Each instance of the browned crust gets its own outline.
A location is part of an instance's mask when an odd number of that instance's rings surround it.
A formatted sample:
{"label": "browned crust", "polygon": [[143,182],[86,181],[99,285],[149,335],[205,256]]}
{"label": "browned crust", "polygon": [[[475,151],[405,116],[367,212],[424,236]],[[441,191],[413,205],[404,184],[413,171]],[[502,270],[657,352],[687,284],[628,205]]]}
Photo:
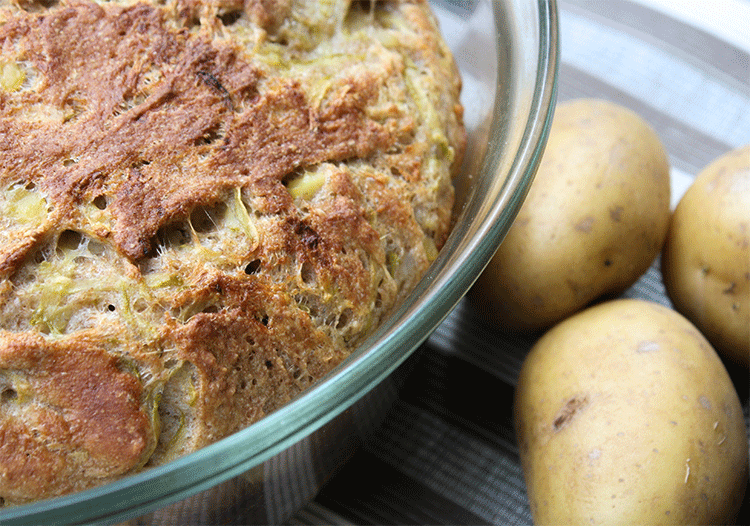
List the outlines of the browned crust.
{"label": "browned crust", "polygon": [[[262,73],[242,58],[242,51],[230,43],[211,43],[200,37],[188,37],[185,31],[166,31],[161,10],[145,5],[105,10],[93,4],[85,3],[39,16],[19,16],[0,28],[0,40],[14,40],[18,51],[47,76],[44,88],[24,95],[27,105],[72,106],[74,100],[85,109],[61,126],[59,122],[20,122],[9,114],[10,106],[0,105],[0,166],[7,167],[5,177],[35,183],[48,192],[62,216],[75,216],[77,206],[102,194],[112,196],[111,209],[115,222],[111,238],[123,254],[134,260],[150,253],[152,240],[158,229],[195,206],[216,201],[229,187],[246,186],[259,198],[258,208],[271,214],[291,206],[288,194],[281,184],[282,177],[298,167],[354,157],[366,158],[375,149],[387,149],[393,140],[383,125],[367,119],[362,111],[375,91],[364,78],[322,108],[311,107],[293,80],[269,80],[259,92]],[[166,77],[150,94],[143,86],[145,74],[156,69]],[[118,115],[121,102],[146,96],[142,102]],[[207,145],[203,139],[221,129],[223,138]]]}
{"label": "browned crust", "polygon": [[[216,276],[211,286],[221,291],[223,301],[232,306],[217,313],[203,313],[195,315],[185,326],[173,324],[167,334],[169,341],[175,344],[179,358],[194,365],[198,375],[197,388],[201,395],[196,401],[197,425],[201,427],[202,443],[208,443],[237,430],[246,422],[254,420],[284,404],[328,370],[331,362],[338,363],[344,356],[343,351],[332,349],[326,336],[310,323],[310,318],[289,319],[295,315],[293,307],[279,286],[270,285],[261,276],[241,282]],[[279,371],[293,371],[289,376],[279,375]],[[253,352],[247,352],[248,341],[252,343]]]}
{"label": "browned crust", "polygon": [[4,497],[10,499],[30,493],[58,494],[78,488],[81,472],[94,476],[123,474],[144,463],[155,445],[155,431],[148,416],[142,410],[142,385],[131,372],[123,371],[120,359],[109,354],[95,343],[79,337],[75,342],[49,342],[34,334],[11,335],[3,332],[0,336],[0,368],[19,375],[15,390],[5,389],[2,396],[15,398],[25,409],[27,416],[22,421],[6,411],[0,412],[0,480],[5,491],[12,487],[15,493],[5,493]]}

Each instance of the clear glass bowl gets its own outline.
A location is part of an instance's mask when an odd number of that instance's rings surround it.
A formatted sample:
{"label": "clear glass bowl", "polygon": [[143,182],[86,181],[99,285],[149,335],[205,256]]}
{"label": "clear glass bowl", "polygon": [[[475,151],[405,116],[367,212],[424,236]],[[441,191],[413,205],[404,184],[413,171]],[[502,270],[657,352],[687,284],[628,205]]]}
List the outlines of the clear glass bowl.
{"label": "clear glass bowl", "polygon": [[434,0],[434,7],[464,77],[463,100],[469,139],[463,174],[458,180],[455,229],[425,277],[391,317],[350,358],[291,403],[244,430],[199,451],[164,465],[104,486],[60,498],[0,511],[0,524],[29,524],[117,522],[140,518],[133,522],[206,523],[269,523],[283,521],[313,497],[325,480],[350,456],[370,428],[378,424],[396,395],[392,372],[418,347],[448,314],[483,270],[512,223],[534,176],[546,139],[555,102],[558,52],[557,6],[555,0]]}

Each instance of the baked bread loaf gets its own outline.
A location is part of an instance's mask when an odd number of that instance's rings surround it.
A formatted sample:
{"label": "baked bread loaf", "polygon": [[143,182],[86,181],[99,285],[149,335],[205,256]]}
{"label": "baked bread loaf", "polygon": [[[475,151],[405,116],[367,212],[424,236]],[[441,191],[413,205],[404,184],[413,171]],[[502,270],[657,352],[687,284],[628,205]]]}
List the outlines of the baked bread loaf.
{"label": "baked bread loaf", "polygon": [[0,0],[0,499],[8,506],[81,490],[168,461],[233,433],[280,407],[342,361],[419,280],[450,232],[453,197],[452,176],[461,161],[465,141],[457,69],[425,1],[229,0]]}

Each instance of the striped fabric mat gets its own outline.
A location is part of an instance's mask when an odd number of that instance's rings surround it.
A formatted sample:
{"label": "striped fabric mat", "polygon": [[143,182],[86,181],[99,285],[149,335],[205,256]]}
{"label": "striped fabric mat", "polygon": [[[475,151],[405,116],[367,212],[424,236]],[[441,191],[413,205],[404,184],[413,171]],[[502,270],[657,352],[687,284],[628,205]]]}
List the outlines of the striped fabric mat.
{"label": "striped fabric mat", "polygon": [[[505,338],[477,320],[464,300],[405,365],[404,382],[391,413],[369,442],[328,482],[316,499],[292,517],[290,524],[531,524],[531,517],[510,415],[513,390],[522,360],[535,338]],[[696,174],[713,159],[750,141],[750,4],[747,0],[568,0],[559,2],[561,47],[559,101],[582,97],[604,98],[631,107],[655,128],[669,152],[672,169],[673,205],[677,202]],[[657,262],[625,295],[668,304]],[[471,12],[474,0],[444,0],[435,2],[446,27],[451,28],[450,16],[457,9]],[[469,31],[459,35],[447,35],[457,53],[473,52],[477,45],[474,34]],[[733,371],[748,422],[747,371]],[[740,519],[748,523],[747,509]]]}

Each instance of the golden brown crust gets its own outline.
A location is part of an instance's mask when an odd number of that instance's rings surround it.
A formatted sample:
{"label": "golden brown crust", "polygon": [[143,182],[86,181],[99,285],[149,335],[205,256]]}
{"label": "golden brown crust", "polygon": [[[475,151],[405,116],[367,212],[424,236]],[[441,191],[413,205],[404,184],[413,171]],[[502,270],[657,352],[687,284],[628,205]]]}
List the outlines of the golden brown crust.
{"label": "golden brown crust", "polygon": [[285,404],[347,357],[418,281],[449,233],[453,192],[450,178],[460,163],[465,140],[458,97],[461,82],[425,2],[318,2],[298,0],[114,0],[100,4],[86,0],[63,0],[56,5],[0,0],[0,305],[0,479],[0,498],[10,505],[86,488],[169,460],[235,432]]}
{"label": "golden brown crust", "polygon": [[[269,412],[286,402],[326,371],[331,361],[339,362],[344,356],[343,350],[331,349],[326,336],[312,325],[309,318],[293,319],[294,310],[279,286],[268,285],[262,277],[255,277],[242,283],[221,278],[211,285],[221,292],[223,300],[233,307],[214,313],[199,313],[184,325],[173,324],[167,338],[176,345],[178,358],[194,365],[197,372],[197,388],[201,395],[195,402],[196,425],[207,430],[202,433],[207,443],[244,427],[243,423]],[[247,352],[248,340],[252,342],[252,352]],[[292,373],[280,375],[279,370]]]}
{"label": "golden brown crust", "polygon": [[[73,342],[49,342],[37,335],[2,333],[0,337],[0,365],[5,377],[13,377],[13,388],[6,384],[1,392],[6,408],[0,415],[0,476],[6,499],[38,493],[53,495],[77,488],[81,472],[91,476],[123,474],[144,464],[155,444],[156,434],[149,418],[142,409],[142,386],[132,372],[122,371],[119,357],[111,355],[86,338],[78,338]],[[9,402],[20,407],[14,411],[7,410]],[[19,419],[16,411],[23,411],[25,418]]]}
{"label": "golden brown crust", "polygon": [[[114,220],[112,239],[122,253],[134,260],[149,254],[156,231],[189,208],[214,202],[230,187],[247,186],[265,201],[258,210],[271,213],[289,206],[288,192],[281,186],[281,178],[298,167],[355,157],[366,158],[374,149],[387,149],[392,141],[383,125],[366,118],[362,111],[374,94],[368,79],[362,79],[322,108],[311,108],[294,80],[269,81],[261,94],[257,89],[261,72],[243,60],[236,44],[214,44],[165,27],[161,10],[147,5],[107,9],[84,3],[79,6],[57,10],[45,16],[18,16],[0,28],[0,40],[15,40],[15,52],[30,59],[47,77],[42,88],[28,94],[15,104],[82,108],[61,126],[59,122],[20,122],[16,119],[0,118],[0,136],[7,140],[0,152],[0,165],[11,167],[12,178],[40,185],[63,215],[73,215],[81,202],[103,194],[111,197],[110,209]],[[162,80],[150,91],[144,80],[156,70]],[[223,137],[206,144],[218,129]],[[8,103],[0,117],[16,110]],[[124,110],[122,101],[135,106]]]}

